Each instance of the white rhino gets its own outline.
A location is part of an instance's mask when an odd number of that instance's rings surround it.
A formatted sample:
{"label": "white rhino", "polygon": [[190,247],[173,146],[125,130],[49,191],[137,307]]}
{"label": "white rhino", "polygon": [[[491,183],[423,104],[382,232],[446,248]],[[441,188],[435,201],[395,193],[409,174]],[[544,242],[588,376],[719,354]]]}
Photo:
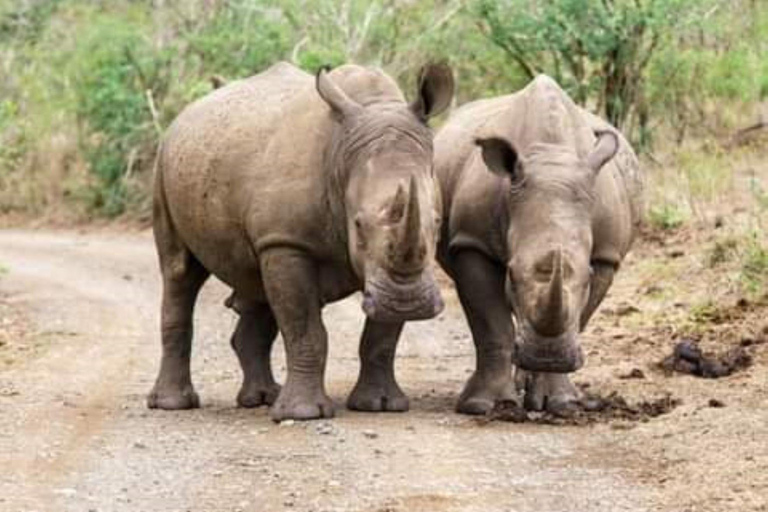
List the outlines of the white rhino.
{"label": "white rhino", "polygon": [[[432,134],[425,120],[447,108],[453,93],[453,77],[446,66],[426,66],[420,75],[416,100],[409,106],[395,82],[379,70],[349,65],[313,76],[283,62],[256,76],[227,84],[187,107],[175,120],[163,140],[157,163],[154,197],[154,231],[163,279],[162,320],[162,359],[156,383],[147,400],[150,408],[187,409],[200,405],[190,378],[192,315],[198,291],[211,273],[234,289],[228,302],[241,316],[232,340],[245,377],[237,402],[244,407],[270,404],[274,420],[331,417],[335,410],[323,387],[328,337],[320,316],[323,305],[362,289],[366,323],[361,343],[362,372],[348,403],[350,407],[366,410],[405,410],[409,404],[384,361],[392,359],[403,320],[432,318],[444,307],[432,272],[441,205],[433,170]],[[281,390],[274,381],[269,356],[278,328],[284,338],[287,356],[287,380]]]}
{"label": "white rhino", "polygon": [[551,77],[539,76],[518,93],[470,103],[455,111],[435,138],[435,165],[444,203],[442,234],[437,256],[442,266],[454,280],[473,335],[477,355],[475,371],[462,393],[456,410],[471,414],[485,414],[497,400],[514,398],[511,365],[532,372],[526,376],[526,407],[555,409],[574,401],[579,394],[567,377],[585,362],[577,336],[603,299],[636,234],[642,211],[641,199],[642,183],[638,161],[630,145],[614,127],[576,105]]}

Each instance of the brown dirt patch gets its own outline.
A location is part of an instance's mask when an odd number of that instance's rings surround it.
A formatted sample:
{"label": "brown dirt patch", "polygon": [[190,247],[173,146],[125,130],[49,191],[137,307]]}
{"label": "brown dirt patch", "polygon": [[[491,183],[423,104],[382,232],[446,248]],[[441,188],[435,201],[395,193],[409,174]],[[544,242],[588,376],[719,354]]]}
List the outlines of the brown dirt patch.
{"label": "brown dirt patch", "polygon": [[500,421],[519,423],[527,422],[539,424],[554,425],[584,426],[599,423],[615,423],[615,428],[622,428],[629,422],[646,422],[651,419],[669,413],[682,402],[668,394],[660,398],[631,403],[616,391],[604,396],[596,393],[586,393],[580,401],[572,406],[556,412],[529,412],[524,409],[513,400],[507,400],[498,402],[486,418],[482,418],[481,422]]}

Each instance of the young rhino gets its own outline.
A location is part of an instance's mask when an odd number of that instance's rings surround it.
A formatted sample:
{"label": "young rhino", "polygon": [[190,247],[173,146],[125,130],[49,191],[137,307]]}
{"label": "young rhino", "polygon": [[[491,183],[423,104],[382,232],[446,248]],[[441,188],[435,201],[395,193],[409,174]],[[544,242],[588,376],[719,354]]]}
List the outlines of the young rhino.
{"label": "young rhino", "polygon": [[[349,65],[313,77],[289,64],[281,63],[256,76],[223,86],[185,109],[168,130],[157,161],[154,201],[154,231],[163,279],[162,322],[162,357],[158,379],[147,400],[150,408],[183,409],[200,405],[189,375],[193,308],[199,289],[211,273],[234,289],[227,303],[241,315],[231,342],[245,374],[237,402],[248,408],[270,403],[273,420],[331,417],[335,410],[323,387],[328,338],[320,316],[323,305],[362,289],[366,322],[361,344],[362,371],[348,405],[363,410],[404,410],[409,403],[381,361],[392,357],[401,321],[434,317],[444,307],[432,272],[441,205],[432,168],[432,135],[425,120],[447,108],[453,93],[452,73],[444,66],[427,66],[421,72],[416,100],[408,106],[395,82],[381,71]],[[287,356],[287,379],[282,389],[274,382],[269,355],[278,330],[283,334]]]}
{"label": "young rhino", "polygon": [[524,378],[517,381],[525,386],[525,406],[531,409],[557,409],[579,398],[566,373],[579,369],[585,360],[577,337],[605,295],[622,260],[630,248],[640,219],[641,182],[637,158],[624,138],[608,124],[577,106],[550,77],[540,75],[521,91],[511,95],[473,102],[455,112],[435,138],[436,170],[442,192],[444,208],[442,235],[438,251],[439,262],[454,280],[473,335],[476,351],[476,369],[460,396],[457,411],[470,414],[485,414],[497,400],[514,398],[511,367],[513,361]]}

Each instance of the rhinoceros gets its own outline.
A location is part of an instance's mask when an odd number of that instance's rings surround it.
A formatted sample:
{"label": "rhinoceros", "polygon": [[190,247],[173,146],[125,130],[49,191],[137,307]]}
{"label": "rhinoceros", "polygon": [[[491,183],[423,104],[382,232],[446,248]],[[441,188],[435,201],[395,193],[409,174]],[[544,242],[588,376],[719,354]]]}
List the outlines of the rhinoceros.
{"label": "rhinoceros", "polygon": [[[182,409],[200,406],[190,378],[192,316],[197,294],[211,273],[234,290],[227,302],[240,316],[231,341],[245,376],[236,401],[246,408],[270,403],[273,420],[332,417],[335,407],[323,389],[328,337],[321,318],[322,306],[362,290],[362,307],[367,317],[361,342],[362,371],[347,405],[361,410],[404,410],[409,404],[383,361],[391,359],[402,321],[432,318],[444,307],[433,273],[441,205],[433,170],[433,140],[426,120],[446,109],[453,96],[453,77],[445,65],[425,65],[420,74],[416,99],[409,105],[395,81],[379,70],[351,65],[321,71],[314,77],[289,64],[280,63],[252,77],[227,84],[187,107],[168,128],[157,157],[154,193],[154,232],[163,282],[161,317],[162,353],[159,374],[147,401],[150,408]],[[287,355],[287,377],[282,389],[276,384],[270,365],[270,349],[279,329],[283,337]]]}
{"label": "rhinoceros", "polygon": [[524,405],[530,409],[559,409],[578,400],[578,393],[567,376],[585,363],[578,337],[610,287],[615,274],[632,243],[641,217],[642,177],[636,156],[624,137],[611,125],[575,104],[554,80],[542,74],[515,94],[472,102],[455,111],[435,138],[435,163],[445,212],[437,259],[454,281],[476,346],[476,369],[460,395],[456,410],[470,414],[485,414],[497,400],[515,399],[512,364],[520,371],[517,385],[525,390]]}

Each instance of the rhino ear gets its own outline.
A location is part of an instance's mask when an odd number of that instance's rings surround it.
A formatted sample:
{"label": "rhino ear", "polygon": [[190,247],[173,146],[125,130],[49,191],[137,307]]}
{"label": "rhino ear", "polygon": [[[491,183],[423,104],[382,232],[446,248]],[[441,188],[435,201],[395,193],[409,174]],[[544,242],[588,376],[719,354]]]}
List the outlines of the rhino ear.
{"label": "rhino ear", "polygon": [[586,161],[589,168],[596,173],[618,152],[619,142],[617,135],[613,131],[606,130],[604,131],[596,131],[597,141],[594,148],[588,156]]}
{"label": "rhino ear", "polygon": [[358,103],[353,100],[328,76],[329,66],[322,66],[318,71],[316,75],[316,89],[321,98],[330,106],[334,115],[341,119],[359,112],[362,108]]}
{"label": "rhino ear", "polygon": [[443,112],[451,103],[454,93],[454,80],[452,71],[450,67],[444,64],[429,64],[420,69],[418,84],[417,97],[410,107],[416,116],[420,119],[424,121]]}
{"label": "rhino ear", "polygon": [[482,158],[490,171],[496,174],[504,177],[508,177],[515,181],[521,177],[521,167],[517,152],[513,146],[507,141],[503,139],[492,137],[493,138],[476,139],[475,142],[481,149]]}

